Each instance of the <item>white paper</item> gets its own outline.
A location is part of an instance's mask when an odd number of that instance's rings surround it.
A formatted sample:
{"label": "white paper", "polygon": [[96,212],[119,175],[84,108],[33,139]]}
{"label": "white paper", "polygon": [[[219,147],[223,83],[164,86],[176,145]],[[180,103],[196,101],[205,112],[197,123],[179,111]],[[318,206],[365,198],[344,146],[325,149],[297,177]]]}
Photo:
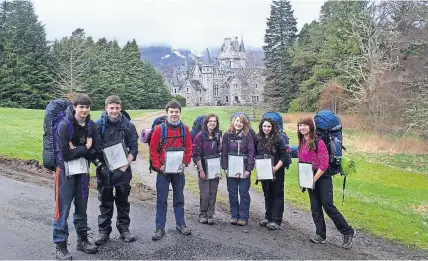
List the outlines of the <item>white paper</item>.
{"label": "white paper", "polygon": [[182,166],[184,154],[184,151],[178,151],[180,150],[176,151],[167,151],[165,152],[166,154],[165,173],[179,173],[183,172]]}
{"label": "white paper", "polygon": [[257,174],[257,180],[273,180],[273,171],[272,160],[271,158],[268,158],[264,159],[255,159]]}
{"label": "white paper", "polygon": [[124,148],[122,143],[118,143],[118,144],[104,148],[103,151],[104,158],[108,167],[111,171],[113,171],[122,167],[129,165],[128,158],[127,160],[127,156],[125,153]]}
{"label": "white paper", "polygon": [[219,177],[220,175],[221,170],[220,157],[216,158],[210,158],[206,159],[207,179],[214,179]]}
{"label": "white paper", "polygon": [[80,157],[80,158],[73,160],[64,162],[65,172],[66,172],[66,176],[70,176],[80,174],[88,174],[89,172],[89,166],[88,162],[84,157]]}
{"label": "white paper", "polygon": [[228,177],[239,178],[243,178],[244,170],[244,156],[228,155]]}
{"label": "white paper", "polygon": [[306,163],[298,163],[299,184],[300,187],[304,188],[308,188],[313,189],[313,173],[312,164]]}

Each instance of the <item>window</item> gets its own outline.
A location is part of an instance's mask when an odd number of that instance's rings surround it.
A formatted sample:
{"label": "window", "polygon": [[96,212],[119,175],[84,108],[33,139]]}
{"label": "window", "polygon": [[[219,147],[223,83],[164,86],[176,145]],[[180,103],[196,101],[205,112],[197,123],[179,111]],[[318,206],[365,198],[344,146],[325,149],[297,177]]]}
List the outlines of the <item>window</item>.
{"label": "window", "polygon": [[174,89],[174,93],[176,94],[177,93],[177,89],[175,87]]}
{"label": "window", "polygon": [[258,87],[258,85],[256,84],[254,86],[256,90]]}
{"label": "window", "polygon": [[214,85],[213,92],[213,96],[219,96],[219,90],[218,85]]}
{"label": "window", "polygon": [[254,102],[258,102],[259,100],[259,96],[252,96],[253,103]]}
{"label": "window", "polygon": [[187,93],[189,93],[189,88],[187,88]]}
{"label": "window", "polygon": [[233,83],[233,87],[236,88],[239,86],[235,83],[234,85]]}
{"label": "window", "polygon": [[227,96],[225,96],[226,103],[230,102],[229,101],[229,97]]}

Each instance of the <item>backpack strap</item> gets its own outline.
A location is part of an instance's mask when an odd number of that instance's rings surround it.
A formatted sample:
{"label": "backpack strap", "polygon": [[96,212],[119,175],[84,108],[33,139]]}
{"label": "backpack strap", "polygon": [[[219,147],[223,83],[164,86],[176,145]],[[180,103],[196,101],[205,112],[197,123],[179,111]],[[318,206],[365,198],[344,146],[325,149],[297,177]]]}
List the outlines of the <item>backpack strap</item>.
{"label": "backpack strap", "polygon": [[88,124],[88,136],[91,137],[92,137],[93,126],[93,122],[91,119]]}
{"label": "backpack strap", "polygon": [[[158,152],[161,152],[163,145],[165,145],[167,141],[168,137],[168,131],[167,124],[164,122],[160,124],[161,128],[161,141],[158,148]],[[182,142],[183,148],[185,144],[185,140],[186,134],[185,126],[182,122],[180,125],[180,135]],[[175,136],[174,138],[176,138]]]}
{"label": "backpack strap", "polygon": [[314,142],[314,146],[315,144],[314,150],[317,155],[318,152],[318,148],[319,142],[321,138],[318,136],[316,136]]}
{"label": "backpack strap", "polygon": [[182,123],[180,123],[180,134],[183,146],[183,148],[185,144],[185,140],[186,134],[185,125]]}
{"label": "backpack strap", "polygon": [[74,128],[72,123],[66,116],[64,119],[67,127],[69,136],[69,140],[72,140],[74,133]]}
{"label": "backpack strap", "polygon": [[106,121],[107,115],[107,113],[105,112],[103,112],[100,119],[99,119],[97,123],[100,125],[101,130],[101,134],[103,134],[105,130],[107,119]]}

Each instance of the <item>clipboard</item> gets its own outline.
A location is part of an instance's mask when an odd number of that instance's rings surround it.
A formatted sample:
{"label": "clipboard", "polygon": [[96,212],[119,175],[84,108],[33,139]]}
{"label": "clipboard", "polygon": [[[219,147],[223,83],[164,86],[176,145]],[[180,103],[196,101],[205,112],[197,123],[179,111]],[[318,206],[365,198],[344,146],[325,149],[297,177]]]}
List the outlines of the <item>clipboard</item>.
{"label": "clipboard", "polygon": [[219,154],[215,154],[215,155],[206,156],[205,158],[206,178],[207,180],[212,179],[216,179],[220,177],[221,173],[221,157]]}
{"label": "clipboard", "polygon": [[314,175],[312,167],[312,164],[310,163],[299,162],[298,165],[298,176],[299,186],[302,188],[306,188],[313,189],[314,187]]}
{"label": "clipboard", "polygon": [[273,159],[271,156],[267,155],[263,155],[261,156],[256,156],[255,161],[256,168],[257,174],[256,173],[257,179],[258,180],[274,180],[273,163]]}
{"label": "clipboard", "polygon": [[245,156],[241,155],[228,154],[228,177],[231,178],[244,178],[244,170],[245,172],[244,165],[244,157]]}
{"label": "clipboard", "polygon": [[82,174],[86,175],[89,174],[89,165],[88,160],[85,159],[87,158],[81,157],[80,158],[73,160],[69,161],[65,161],[64,164],[65,174],[67,177],[75,175]]}
{"label": "clipboard", "polygon": [[184,170],[182,167],[183,160],[184,156],[184,148],[180,147],[176,147],[178,148],[167,148],[165,151],[165,168],[164,173],[167,174],[178,174],[183,172]]}
{"label": "clipboard", "polygon": [[110,171],[112,171],[116,170],[125,166],[128,166],[129,164],[127,156],[128,151],[123,141],[115,143],[114,144],[105,146],[102,150],[103,156],[106,163]]}

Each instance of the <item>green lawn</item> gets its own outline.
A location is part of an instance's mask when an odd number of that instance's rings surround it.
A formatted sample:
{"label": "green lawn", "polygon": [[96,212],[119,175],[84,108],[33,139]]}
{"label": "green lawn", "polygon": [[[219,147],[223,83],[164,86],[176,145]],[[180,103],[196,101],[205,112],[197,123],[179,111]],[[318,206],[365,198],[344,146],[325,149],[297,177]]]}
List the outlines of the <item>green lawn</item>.
{"label": "green lawn", "polygon": [[[352,226],[385,238],[398,241],[404,244],[417,246],[424,249],[428,249],[428,173],[427,168],[428,156],[386,155],[363,155],[352,153],[351,155],[358,167],[357,174],[348,177],[345,193],[345,200],[343,206],[341,202],[343,177],[339,176],[334,177],[333,181],[335,186],[334,197],[337,206]],[[286,201],[300,208],[310,211],[309,199],[307,193],[302,193],[298,187],[296,159],[293,159],[293,163],[286,175],[286,189],[285,193]],[[223,131],[228,128],[230,113],[241,109],[215,107],[213,108],[191,108],[183,110],[182,118],[185,123],[191,126],[198,115],[214,112],[220,117],[220,126]],[[297,144],[296,127],[294,123],[285,123],[286,131],[290,139],[290,144]],[[261,185],[251,185],[253,189],[262,193]],[[257,131],[259,122],[253,121],[252,126]],[[407,169],[417,170],[417,172],[408,171]],[[416,167],[408,167],[416,163]],[[253,183],[256,175],[252,175]]]}
{"label": "green lawn", "polygon": [[[0,155],[11,157],[16,157],[24,159],[35,159],[41,161],[42,157],[42,148],[43,126],[44,111],[42,110],[16,109],[10,108],[0,108],[0,129],[1,138],[0,141]],[[129,111],[131,118],[143,115],[151,110],[131,110]],[[90,113],[93,120],[98,120],[102,112],[100,111],[95,111]]]}
{"label": "green lawn", "polygon": [[[345,202],[341,206],[342,176],[334,177],[335,193],[335,201],[337,206],[351,224],[357,228],[379,236],[398,241],[404,244],[417,246],[424,249],[428,249],[428,156],[384,155],[357,154],[350,151],[350,156],[357,162],[357,174],[349,177],[345,194]],[[0,108],[0,132],[2,136],[0,143],[0,155],[29,159],[41,160],[42,152],[42,126],[44,111]],[[295,158],[292,165],[286,176],[286,189],[285,193],[286,201],[302,209],[309,210],[309,201],[307,193],[301,193],[298,187],[296,165]],[[182,114],[182,121],[191,127],[195,118],[200,115],[210,113],[216,113],[220,118],[220,126],[223,131],[228,128],[230,113],[244,108],[214,107],[207,108],[184,108]],[[292,144],[297,144],[296,127],[293,123],[286,123],[286,130]],[[130,111],[132,117],[143,115],[150,111]],[[253,190],[261,191],[261,184],[252,186]],[[101,112],[92,112],[92,117],[97,119]],[[253,122],[253,128],[257,129],[258,122]],[[195,180],[193,185],[197,185]]]}

